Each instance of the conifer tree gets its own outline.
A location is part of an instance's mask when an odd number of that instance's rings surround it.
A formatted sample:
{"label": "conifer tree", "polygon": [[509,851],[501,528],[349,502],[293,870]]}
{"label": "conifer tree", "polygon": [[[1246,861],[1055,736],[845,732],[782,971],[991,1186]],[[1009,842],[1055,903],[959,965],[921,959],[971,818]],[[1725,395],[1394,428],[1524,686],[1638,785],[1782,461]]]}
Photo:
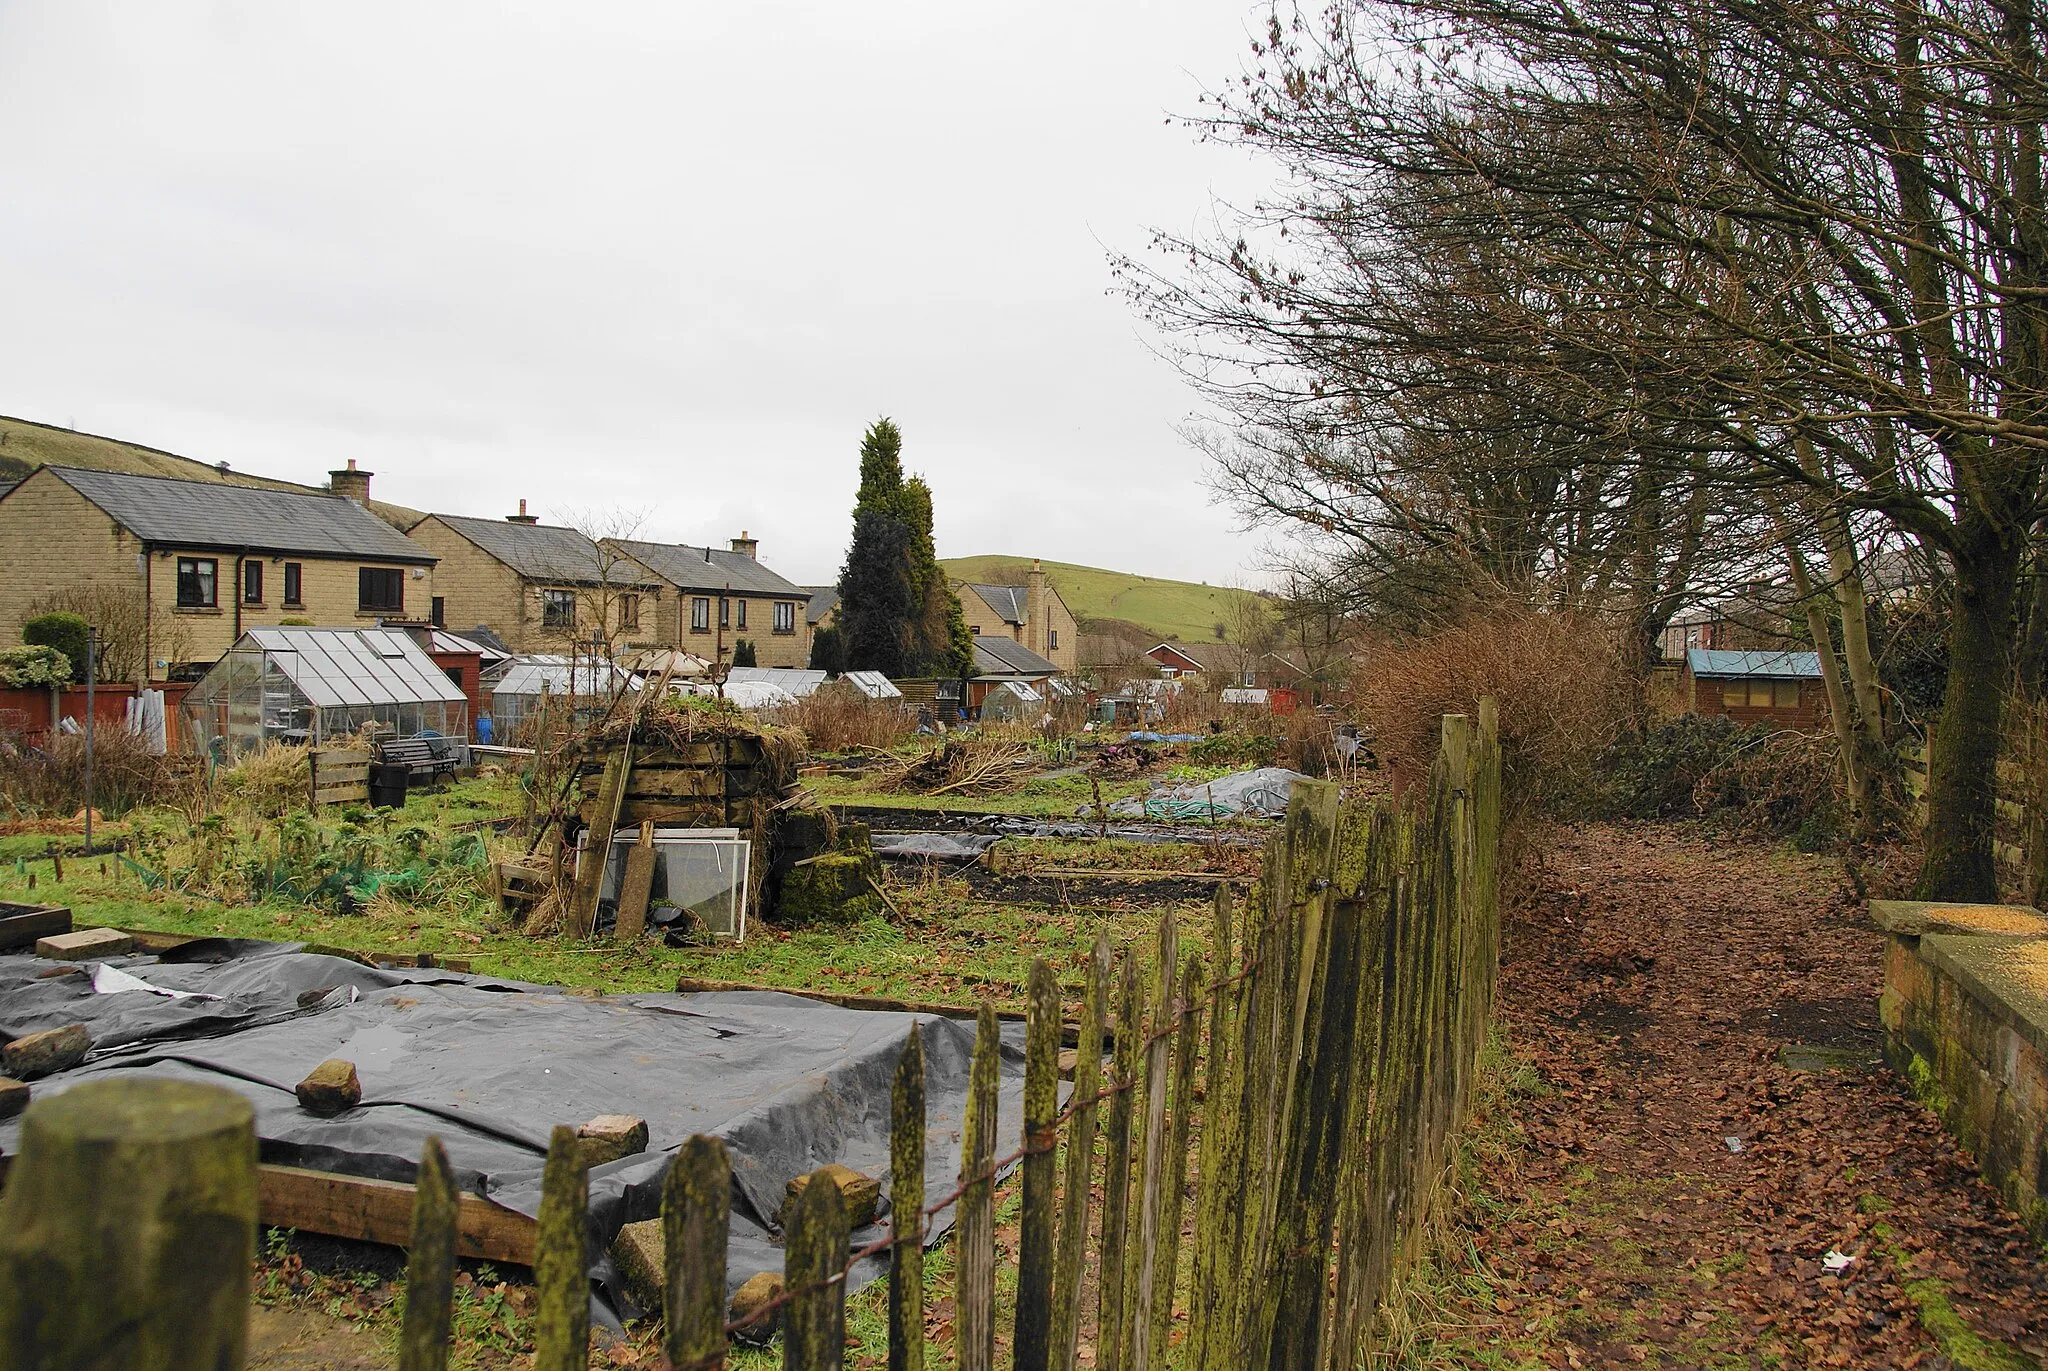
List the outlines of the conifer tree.
{"label": "conifer tree", "polygon": [[962,675],[972,666],[972,645],[958,601],[936,560],[931,490],[921,477],[904,478],[901,461],[901,433],[890,419],[882,418],[870,426],[863,438],[853,540],[840,578],[839,639],[845,669],[881,671],[891,676]]}

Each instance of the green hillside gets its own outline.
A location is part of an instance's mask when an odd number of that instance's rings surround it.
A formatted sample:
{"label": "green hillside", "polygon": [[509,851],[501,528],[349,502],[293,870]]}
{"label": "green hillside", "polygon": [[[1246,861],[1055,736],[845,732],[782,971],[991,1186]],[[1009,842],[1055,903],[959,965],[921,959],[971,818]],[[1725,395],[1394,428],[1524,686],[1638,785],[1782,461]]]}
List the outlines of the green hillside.
{"label": "green hillside", "polygon": [[[1214,640],[1216,624],[1223,623],[1234,638],[1242,603],[1263,603],[1247,591],[1150,577],[1084,566],[1045,561],[1041,565],[1049,580],[1087,632],[1091,621],[1117,621],[1136,625],[1161,638]],[[957,580],[998,584],[1022,584],[1031,564],[1031,558],[988,555],[942,560],[948,575]]]}

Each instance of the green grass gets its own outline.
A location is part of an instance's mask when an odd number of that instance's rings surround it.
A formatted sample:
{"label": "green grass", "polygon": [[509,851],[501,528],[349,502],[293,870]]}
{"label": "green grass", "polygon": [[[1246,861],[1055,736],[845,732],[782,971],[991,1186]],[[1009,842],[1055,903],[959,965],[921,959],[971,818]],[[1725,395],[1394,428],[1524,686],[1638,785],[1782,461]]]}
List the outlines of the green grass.
{"label": "green grass", "polygon": [[[925,795],[879,789],[861,778],[827,775],[804,777],[804,785],[826,804],[882,807],[907,810],[1005,814],[1022,817],[1073,818],[1082,806],[1093,804],[1094,792],[1086,775],[1069,774],[1034,778],[1013,791],[992,795]],[[1150,779],[1135,779],[1101,784],[1101,794],[1105,805],[1122,798],[1147,795],[1152,787]]]}
{"label": "green grass", "polygon": [[[1041,565],[1049,581],[1078,620],[1115,619],[1133,623],[1163,638],[1214,640],[1214,626],[1222,622],[1234,636],[1244,605],[1263,606],[1258,597],[1239,589],[1178,581],[1045,560]],[[985,555],[942,560],[949,577],[985,584],[1023,584],[1032,562],[1029,558]]]}

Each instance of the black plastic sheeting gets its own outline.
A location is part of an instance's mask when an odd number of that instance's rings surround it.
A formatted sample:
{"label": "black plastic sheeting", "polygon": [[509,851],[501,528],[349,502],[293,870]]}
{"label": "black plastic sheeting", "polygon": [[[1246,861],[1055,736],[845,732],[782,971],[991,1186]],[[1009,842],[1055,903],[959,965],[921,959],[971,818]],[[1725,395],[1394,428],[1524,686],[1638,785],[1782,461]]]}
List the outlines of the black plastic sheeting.
{"label": "black plastic sheeting", "polygon": [[[607,1114],[638,1115],[650,1125],[649,1150],[590,1172],[590,1223],[600,1317],[633,1313],[607,1251],[622,1224],[655,1217],[672,1151],[694,1132],[723,1138],[734,1163],[728,1285],[783,1266],[776,1217],[789,1180],[832,1161],[883,1179],[886,1207],[891,1079],[911,1025],[922,1031],[926,1065],[928,1194],[945,1194],[958,1172],[963,1111],[975,1034],[973,1023],[926,1015],[851,1010],[773,991],[599,996],[440,970],[378,969],[280,944],[221,939],[186,945],[163,957],[122,957],[106,962],[157,987],[219,997],[174,999],[145,990],[93,993],[93,963],[63,964],[22,956],[0,957],[0,1037],[76,1023],[89,1027],[96,1049],[82,1066],[35,1083],[38,1097],[117,1071],[207,1081],[235,1089],[253,1102],[263,1161],[410,1183],[427,1136],[441,1136],[460,1186],[535,1217],[550,1128]],[[323,1059],[353,1060],[364,1088],[360,1107],[325,1120],[299,1109],[292,1087]],[[1005,1025],[998,1138],[1021,1136],[1022,1025]],[[886,1262],[871,1258],[853,1272],[853,1288],[883,1274]],[[0,1124],[0,1150],[18,1150],[20,1121]],[[857,1246],[884,1236],[880,1223],[853,1235]],[[934,1219],[934,1239],[951,1224],[951,1210]]]}

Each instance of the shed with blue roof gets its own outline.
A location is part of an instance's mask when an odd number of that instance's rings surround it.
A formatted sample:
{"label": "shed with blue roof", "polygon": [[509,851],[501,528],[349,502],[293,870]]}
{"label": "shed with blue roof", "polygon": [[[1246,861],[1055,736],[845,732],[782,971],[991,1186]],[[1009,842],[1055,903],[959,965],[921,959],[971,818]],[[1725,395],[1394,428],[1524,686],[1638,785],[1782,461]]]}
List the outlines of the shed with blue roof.
{"label": "shed with blue roof", "polygon": [[1826,717],[1826,694],[1818,654],[1810,651],[1767,651],[1691,648],[1686,653],[1678,694],[1690,712],[1726,716],[1742,724],[1770,721],[1803,728],[1819,727]]}

